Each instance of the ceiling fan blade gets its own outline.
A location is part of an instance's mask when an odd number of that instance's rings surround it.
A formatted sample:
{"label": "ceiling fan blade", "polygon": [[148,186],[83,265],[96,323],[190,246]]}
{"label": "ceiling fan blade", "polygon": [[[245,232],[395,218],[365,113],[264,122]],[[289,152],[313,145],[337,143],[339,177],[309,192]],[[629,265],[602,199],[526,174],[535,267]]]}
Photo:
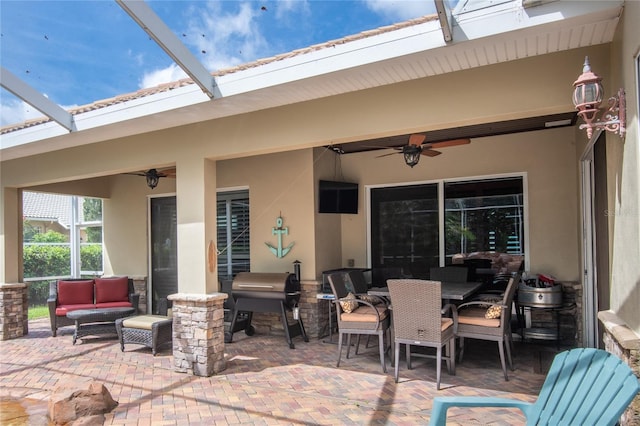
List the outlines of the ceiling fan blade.
{"label": "ceiling fan blade", "polygon": [[426,135],[420,134],[413,134],[409,136],[409,140],[408,144],[411,145],[419,146],[423,143],[426,138]]}
{"label": "ceiling fan blade", "polygon": [[470,143],[470,139],[466,138],[464,139],[457,139],[438,142],[428,144],[429,148],[440,148],[456,146],[468,144]]}
{"label": "ceiling fan blade", "polygon": [[402,152],[392,152],[390,153],[384,154],[376,156],[375,158],[379,158],[388,156],[398,154],[402,154]]}
{"label": "ceiling fan blade", "polygon": [[163,177],[167,177],[174,178],[176,177],[176,168],[174,167],[172,168],[170,168],[159,171],[159,173],[158,174]]}
{"label": "ceiling fan blade", "polygon": [[421,152],[421,154],[429,157],[433,157],[437,156],[441,154],[441,152],[429,149],[425,149],[423,148]]}

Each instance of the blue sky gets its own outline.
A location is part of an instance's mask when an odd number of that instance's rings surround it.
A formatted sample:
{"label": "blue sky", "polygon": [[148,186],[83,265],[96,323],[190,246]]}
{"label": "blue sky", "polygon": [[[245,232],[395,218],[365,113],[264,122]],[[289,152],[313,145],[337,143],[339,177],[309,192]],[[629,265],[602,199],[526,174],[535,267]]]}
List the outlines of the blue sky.
{"label": "blue sky", "polygon": [[[78,106],[185,77],[182,71],[113,0],[78,1],[58,1],[0,0],[0,61],[4,67],[64,108]],[[153,9],[207,68],[212,71],[294,50],[435,12],[432,0],[312,0],[218,1],[156,0],[147,2]],[[12,124],[43,115],[1,88],[1,126]]]}

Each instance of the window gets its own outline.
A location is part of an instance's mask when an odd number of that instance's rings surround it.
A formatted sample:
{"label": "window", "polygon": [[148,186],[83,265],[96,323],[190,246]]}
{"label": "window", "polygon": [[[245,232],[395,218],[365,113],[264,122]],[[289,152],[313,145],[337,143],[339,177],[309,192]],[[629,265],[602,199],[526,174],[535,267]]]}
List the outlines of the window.
{"label": "window", "polygon": [[236,273],[250,271],[250,237],[249,194],[248,190],[217,193],[217,245],[219,253],[218,258],[218,275],[220,279],[232,279]]}
{"label": "window", "polygon": [[450,264],[454,254],[478,251],[492,251],[524,255],[524,212],[523,177],[517,177],[453,181],[371,189],[371,265],[374,272],[374,282],[379,283],[390,277],[403,277],[428,278],[430,267]]}
{"label": "window", "polygon": [[483,180],[459,182],[448,182],[444,184],[445,210],[445,232],[446,264],[451,263],[452,256],[458,253],[466,253],[484,251],[499,252],[513,254],[523,254],[524,241],[523,204],[523,197],[522,178],[508,178],[504,179]]}

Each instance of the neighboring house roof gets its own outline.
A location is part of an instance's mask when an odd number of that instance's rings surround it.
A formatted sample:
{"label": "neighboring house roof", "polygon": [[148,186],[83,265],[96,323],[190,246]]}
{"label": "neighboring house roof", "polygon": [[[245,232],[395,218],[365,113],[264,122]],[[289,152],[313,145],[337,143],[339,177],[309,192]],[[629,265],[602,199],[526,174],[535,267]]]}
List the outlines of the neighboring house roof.
{"label": "neighboring house roof", "polygon": [[474,2],[460,1],[452,25],[453,42],[445,42],[437,15],[431,15],[231,68],[214,74],[221,97],[210,99],[190,78],[97,102],[74,110],[74,123],[77,130],[70,132],[53,121],[43,119],[1,129],[2,141],[0,152],[5,160],[154,131],[373,88],[381,86],[572,49],[611,42],[624,4],[624,0],[597,2],[508,0]]}
{"label": "neighboring house roof", "polygon": [[25,220],[51,221],[60,223],[65,229],[69,229],[71,222],[71,196],[55,194],[32,192],[25,191],[23,194],[23,216]]}

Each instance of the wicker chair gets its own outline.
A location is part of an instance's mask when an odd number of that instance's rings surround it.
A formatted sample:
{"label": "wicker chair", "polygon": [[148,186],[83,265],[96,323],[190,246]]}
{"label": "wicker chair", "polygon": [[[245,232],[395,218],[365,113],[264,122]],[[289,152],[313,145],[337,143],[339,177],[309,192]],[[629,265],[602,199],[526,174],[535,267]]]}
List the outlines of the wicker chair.
{"label": "wicker chair", "polygon": [[[341,359],[342,348],[344,336],[347,335],[347,360],[349,357],[351,342],[351,334],[359,335],[356,344],[356,353],[357,355],[360,339],[360,335],[378,335],[380,359],[383,372],[386,372],[384,336],[390,328],[390,317],[388,309],[385,304],[374,305],[366,301],[359,299],[354,299],[344,300],[349,292],[345,284],[344,275],[340,273],[328,275],[328,280],[332,289],[335,299],[339,335],[338,344],[338,358],[336,366],[339,367]],[[348,309],[346,304],[353,304],[355,307]],[[345,307],[341,306],[345,303]]]}
{"label": "wicker chair", "polygon": [[124,351],[124,345],[128,343],[139,344],[143,345],[152,349],[153,356],[156,355],[160,346],[167,343],[172,343],[173,336],[172,331],[173,320],[170,315],[169,309],[169,301],[162,299],[159,302],[158,315],[142,315],[119,319],[115,323],[118,336],[121,347],[121,351]]}
{"label": "wicker chair", "polygon": [[[513,371],[513,363],[511,354],[512,342],[511,320],[513,300],[520,281],[521,273],[516,273],[509,281],[501,302],[497,303],[491,303],[487,301],[475,301],[464,303],[458,306],[458,319],[459,323],[457,333],[460,340],[460,363],[464,353],[464,339],[469,338],[494,341],[498,342],[500,358],[505,380],[508,381],[508,377],[505,359],[505,348],[506,350],[506,359]],[[490,315],[490,308],[494,308],[494,315]],[[499,314],[498,318],[494,317]]]}
{"label": "wicker chair", "polygon": [[[406,352],[407,368],[411,370],[411,346],[436,347],[436,355],[415,354],[413,355],[436,359],[436,389],[440,389],[441,368],[442,360],[446,360],[449,374],[455,375],[455,340],[458,323],[456,306],[449,304],[442,308],[441,289],[441,283],[437,281],[429,281],[414,279],[391,279],[387,281],[393,309],[393,323],[395,355],[395,381],[398,382],[400,344],[406,344]],[[445,356],[441,355],[443,346],[446,350]],[[450,312],[452,317],[442,317]]]}

